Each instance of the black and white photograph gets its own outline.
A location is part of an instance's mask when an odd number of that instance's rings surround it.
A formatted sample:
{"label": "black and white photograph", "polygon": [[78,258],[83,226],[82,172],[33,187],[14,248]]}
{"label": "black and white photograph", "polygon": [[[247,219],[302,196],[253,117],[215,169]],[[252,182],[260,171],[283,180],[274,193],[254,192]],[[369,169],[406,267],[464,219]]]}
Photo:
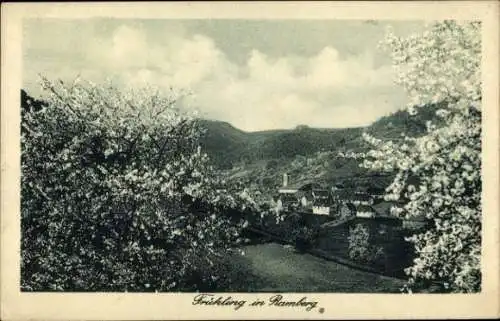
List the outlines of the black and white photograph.
{"label": "black and white photograph", "polygon": [[[368,19],[329,19],[161,18],[100,16],[81,18],[41,16],[25,17],[20,23],[20,88],[16,87],[18,106],[1,106],[17,111],[19,142],[19,289],[20,294],[38,293],[67,294],[189,294],[189,305],[207,310],[217,307],[236,312],[260,305],[293,311],[315,311],[314,317],[334,308],[331,302],[314,299],[316,294],[398,294],[403,297],[430,294],[481,294],[489,285],[484,280],[484,215],[498,216],[498,210],[485,212],[484,167],[484,22],[480,19]],[[260,296],[254,303],[239,295],[254,293]],[[497,162],[489,169],[498,174]]]}

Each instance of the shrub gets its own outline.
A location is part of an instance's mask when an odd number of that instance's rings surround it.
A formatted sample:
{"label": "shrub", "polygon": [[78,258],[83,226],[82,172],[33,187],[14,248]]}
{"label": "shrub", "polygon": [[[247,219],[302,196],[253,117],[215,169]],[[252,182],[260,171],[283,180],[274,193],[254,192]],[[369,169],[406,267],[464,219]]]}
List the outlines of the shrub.
{"label": "shrub", "polygon": [[304,226],[302,221],[298,227],[296,224],[290,234],[292,235],[292,239],[294,240],[296,249],[300,251],[305,251],[315,246],[317,241],[319,232],[319,228],[317,227]]}
{"label": "shrub", "polygon": [[360,224],[358,224],[353,228],[349,228],[349,257],[354,260],[364,260],[368,257],[369,238],[369,234],[368,229],[364,227]]}
{"label": "shrub", "polygon": [[98,86],[88,83],[77,82],[71,86],[42,79],[42,83],[48,94],[45,106],[37,111],[24,112],[22,118],[22,136],[21,223],[22,239],[21,286],[23,290],[128,291],[161,291],[191,288],[193,275],[202,271],[218,278],[212,261],[216,256],[236,243],[243,221],[225,217],[224,210],[246,203],[246,199],[220,194],[213,187],[217,182],[206,157],[197,146],[199,131],[194,119],[176,110],[176,95],[163,96],[158,90],[148,89],[121,91],[111,86]]}
{"label": "shrub", "polygon": [[366,263],[373,263],[377,261],[384,255],[384,251],[382,247],[374,246],[370,244],[370,236],[368,228],[360,224],[356,224],[355,228],[350,228],[349,233],[348,242],[349,240],[348,251],[349,257],[353,260]]}

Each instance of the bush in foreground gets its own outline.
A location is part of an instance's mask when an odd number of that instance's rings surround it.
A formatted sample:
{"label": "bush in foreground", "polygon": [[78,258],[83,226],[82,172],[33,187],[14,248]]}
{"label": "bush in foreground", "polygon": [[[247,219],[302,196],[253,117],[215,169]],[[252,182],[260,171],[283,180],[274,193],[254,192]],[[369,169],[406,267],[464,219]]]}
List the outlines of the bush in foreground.
{"label": "bush in foreground", "polygon": [[243,220],[224,216],[225,208],[236,208],[245,203],[245,199],[217,193],[213,187],[217,182],[206,157],[197,146],[199,131],[195,119],[176,110],[176,95],[165,96],[152,89],[123,92],[111,86],[98,86],[88,83],[75,82],[71,87],[62,83],[53,83],[44,79],[43,85],[49,95],[42,109],[23,108],[22,121],[22,193],[21,214],[22,240],[21,289],[31,291],[61,290],[84,291],[151,291],[188,290],[211,283],[224,276],[218,275],[213,262],[227,249],[237,243]]}
{"label": "bush in foreground", "polygon": [[370,243],[370,236],[369,229],[361,224],[356,224],[355,228],[350,228],[349,231],[348,242],[349,240],[348,251],[348,255],[352,260],[364,263],[373,263],[380,259],[384,254],[383,248],[375,246]]}

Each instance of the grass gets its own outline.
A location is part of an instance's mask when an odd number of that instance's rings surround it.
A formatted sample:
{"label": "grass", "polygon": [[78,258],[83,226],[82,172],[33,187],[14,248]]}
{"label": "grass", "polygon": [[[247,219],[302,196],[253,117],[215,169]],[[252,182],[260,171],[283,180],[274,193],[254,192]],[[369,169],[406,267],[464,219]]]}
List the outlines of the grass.
{"label": "grass", "polygon": [[239,292],[329,292],[352,293],[399,293],[400,289],[404,284],[403,280],[398,279],[358,270],[308,254],[297,253],[293,248],[273,243],[250,245],[243,248],[245,255],[234,252],[228,256],[228,262],[231,266],[230,277],[233,283],[224,291]]}

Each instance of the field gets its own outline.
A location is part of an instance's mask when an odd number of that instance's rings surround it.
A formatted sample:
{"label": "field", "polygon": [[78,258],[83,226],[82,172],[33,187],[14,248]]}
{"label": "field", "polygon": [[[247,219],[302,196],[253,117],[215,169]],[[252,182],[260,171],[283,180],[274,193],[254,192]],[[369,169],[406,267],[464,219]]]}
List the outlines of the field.
{"label": "field", "polygon": [[250,245],[243,248],[244,256],[235,251],[229,257],[232,266],[233,282],[231,292],[340,292],[375,293],[379,292],[388,293],[396,293],[404,285],[404,280],[362,271],[308,254],[296,252],[292,247],[274,243]]}
{"label": "field", "polygon": [[[318,252],[318,254],[336,258],[340,262],[385,275],[399,277],[405,277],[404,269],[411,265],[414,255],[410,244],[403,239],[416,231],[401,227],[401,221],[394,219],[378,218],[374,219],[354,218],[343,221],[333,221],[327,216],[296,213],[278,224],[270,219],[257,229],[275,236],[274,240],[279,240],[284,243],[291,244],[300,248],[305,245],[304,249]],[[364,244],[353,244],[354,240],[349,240],[356,235],[355,228],[364,228],[367,234]],[[362,257],[352,257],[352,248],[356,251],[364,251]],[[302,244],[300,239],[306,237],[306,244]],[[256,238],[252,234],[249,238]],[[295,217],[300,217],[297,222]]]}

